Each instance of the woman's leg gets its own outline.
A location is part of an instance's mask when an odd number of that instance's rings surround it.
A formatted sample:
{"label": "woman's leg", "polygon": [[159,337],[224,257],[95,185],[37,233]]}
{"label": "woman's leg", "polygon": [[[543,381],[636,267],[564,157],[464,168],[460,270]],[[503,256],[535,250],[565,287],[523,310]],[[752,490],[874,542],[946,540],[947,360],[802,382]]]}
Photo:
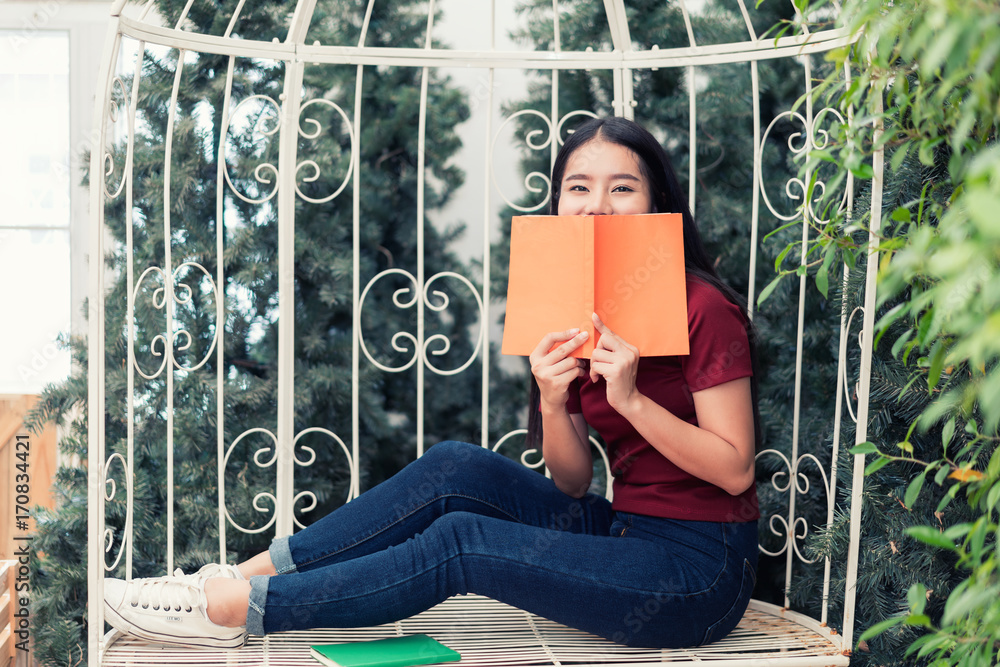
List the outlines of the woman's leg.
{"label": "woman's leg", "polygon": [[691,646],[721,638],[739,621],[753,587],[756,556],[756,524],[711,524],[625,515],[608,537],[542,528],[460,510],[441,517],[413,538],[380,551],[289,576],[253,577],[246,627],[251,634],[318,627],[355,627],[381,624],[412,616],[455,594],[478,593],[620,643],[641,646]]}
{"label": "woman's leg", "polygon": [[[268,579],[294,579],[335,566],[377,556],[395,548],[413,542],[443,518],[458,515],[492,519],[506,526],[540,526],[543,533],[559,532],[607,534],[611,519],[610,502],[592,494],[578,500],[562,493],[545,477],[484,448],[461,443],[441,443],[400,473],[292,537],[274,541],[267,555],[259,555],[239,568],[243,574],[251,574],[251,584],[241,580],[189,578],[106,583],[106,607],[120,630],[160,641],[185,641],[186,636],[211,647],[238,643],[240,635],[218,625],[236,626],[232,614],[242,615],[262,633],[263,599],[266,595]],[[168,615],[163,605],[183,596],[185,604],[180,615]],[[284,577],[253,576],[255,572],[300,573]],[[152,599],[151,612],[137,602]],[[263,589],[254,596],[247,588],[250,584]],[[303,628],[316,626],[302,616]],[[328,598],[315,601],[321,606],[332,600]],[[319,591],[331,588],[328,579]],[[363,569],[354,574],[365,577]],[[179,624],[191,629],[181,631]]]}
{"label": "woman's leg", "polygon": [[433,446],[420,458],[395,475],[296,534],[275,540],[266,556],[262,555],[241,566],[245,575],[304,572],[378,552],[403,542],[420,533],[446,513],[461,511],[534,526],[606,535],[610,524],[610,505],[602,498],[591,495],[576,499],[562,493],[543,475],[492,451],[468,443],[444,442]]}
{"label": "woman's leg", "polygon": [[237,566],[243,577],[248,580],[251,576],[266,575],[272,575],[277,574],[276,568],[274,567],[269,550],[258,554]]}

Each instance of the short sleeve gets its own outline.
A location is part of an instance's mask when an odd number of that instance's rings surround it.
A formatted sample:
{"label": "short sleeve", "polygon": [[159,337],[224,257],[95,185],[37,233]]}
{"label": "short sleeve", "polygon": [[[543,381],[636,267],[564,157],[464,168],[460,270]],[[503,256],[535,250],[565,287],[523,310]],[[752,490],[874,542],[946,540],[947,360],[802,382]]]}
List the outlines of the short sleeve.
{"label": "short sleeve", "polygon": [[697,279],[688,279],[688,311],[690,354],[681,358],[682,372],[686,383],[692,393],[725,383],[732,380],[752,376],[753,372],[747,328],[747,319],[742,308],[730,302],[714,287]]}

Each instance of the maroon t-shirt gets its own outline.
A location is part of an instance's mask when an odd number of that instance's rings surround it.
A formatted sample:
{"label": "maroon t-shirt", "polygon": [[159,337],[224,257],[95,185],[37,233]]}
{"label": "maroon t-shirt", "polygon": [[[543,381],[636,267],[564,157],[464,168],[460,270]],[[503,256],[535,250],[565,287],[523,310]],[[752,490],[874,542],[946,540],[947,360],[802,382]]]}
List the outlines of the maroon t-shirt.
{"label": "maroon t-shirt", "polygon": [[[582,413],[588,424],[599,432],[607,445],[613,477],[613,506],[615,510],[668,518],[724,522],[746,522],[759,518],[756,490],[754,485],[738,496],[732,496],[723,489],[689,474],[675,465],[644,440],[631,424],[607,403],[606,384],[602,377],[594,384],[586,377],[577,381],[567,403],[568,412]],[[636,382],[639,391],[681,419],[697,425],[692,393],[753,374],[743,309],[729,302],[715,287],[689,275],[686,281],[690,355],[640,358]]]}

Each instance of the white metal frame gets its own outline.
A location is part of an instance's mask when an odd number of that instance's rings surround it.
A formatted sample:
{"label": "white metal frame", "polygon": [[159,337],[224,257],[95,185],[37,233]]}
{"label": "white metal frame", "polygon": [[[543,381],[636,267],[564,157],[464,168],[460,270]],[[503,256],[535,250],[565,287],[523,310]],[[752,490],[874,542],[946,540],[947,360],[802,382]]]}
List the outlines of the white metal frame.
{"label": "white metal frame", "polygon": [[[484,228],[482,291],[458,274],[425,275],[422,256],[423,236],[419,225],[416,273],[391,268],[362,286],[358,269],[360,192],[359,127],[363,117],[360,93],[352,111],[328,101],[303,103],[299,95],[304,69],[313,62],[356,65],[359,94],[366,68],[385,65],[419,68],[422,74],[419,145],[417,221],[423,219],[424,140],[428,75],[432,68],[460,65],[487,70],[487,108],[494,105],[493,76],[498,68],[551,70],[554,103],[549,117],[533,112],[547,124],[547,137],[525,136],[527,146],[556,155],[563,123],[587,110],[563,111],[556,106],[560,69],[604,69],[614,73],[615,113],[629,117],[633,114],[632,71],[649,68],[686,68],[690,83],[698,66],[747,62],[753,83],[755,164],[752,184],[751,303],[761,200],[776,218],[802,219],[803,240],[817,214],[804,199],[806,181],[791,179],[784,196],[798,200],[798,211],[790,217],[775,209],[763,186],[760,152],[775,121],[763,129],[758,99],[760,60],[795,57],[802,63],[804,87],[811,85],[810,56],[852,43],[852,37],[839,30],[778,39],[761,39],[752,27],[744,0],[736,0],[745,20],[749,39],[733,44],[698,46],[683,0],[689,45],[643,51],[633,50],[623,0],[605,0],[604,6],[615,49],[611,53],[562,51],[559,44],[558,1],[554,0],[555,49],[549,52],[443,50],[432,46],[434,2],[429,3],[426,44],[421,50],[365,47],[365,36],[374,0],[370,0],[358,45],[309,45],[304,42],[316,0],[299,0],[284,41],[262,42],[230,38],[245,0],[233,3],[233,17],[223,35],[194,34],[183,29],[183,14],[175,27],[157,25],[149,1],[135,13],[120,0],[112,7],[95,108],[101,147],[115,123],[126,123],[132,141],[143,53],[136,61],[131,91],[115,76],[122,40],[229,56],[229,78],[224,105],[224,128],[238,108],[231,108],[232,62],[238,56],[286,62],[285,91],[280,100],[264,99],[275,110],[279,148],[277,164],[261,165],[271,189],[254,201],[273,201],[279,217],[279,396],[276,432],[252,428],[228,443],[223,438],[223,327],[218,327],[210,355],[218,355],[219,552],[225,559],[227,529],[250,531],[234,523],[225,506],[224,464],[242,437],[262,433],[273,442],[268,461],[259,451],[255,464],[276,467],[275,512],[264,528],[282,536],[295,530],[295,502],[314,499],[308,489],[295,494],[295,467],[312,464],[314,451],[297,445],[305,433],[322,432],[346,455],[351,475],[351,498],[359,493],[358,376],[363,362],[392,373],[416,366],[417,444],[423,442],[423,375],[464,372],[478,355],[488,369],[489,329],[482,325],[474,356],[446,372],[435,365],[433,356],[448,353],[447,338],[425,331],[424,309],[447,309],[447,298],[433,288],[440,279],[458,280],[478,301],[482,323],[490,323],[490,235],[498,193],[493,180],[492,147],[511,117],[494,132],[492,118],[486,124],[482,220]],[[295,434],[292,418],[294,395],[292,270],[295,202],[323,203],[339,195],[344,186],[320,201],[305,197],[295,185],[299,169],[318,167],[297,153],[301,109],[312,103],[325,103],[338,112],[351,132],[352,162],[343,184],[353,183],[354,241],[353,431],[344,438],[318,425]],[[575,658],[607,664],[716,661],[721,665],[847,665],[852,646],[863,457],[855,457],[851,507],[852,531],[842,636],[827,627],[826,606],[831,565],[827,562],[822,617],[813,618],[755,600],[739,629],[724,641],[698,650],[645,652],[618,647],[478,597],[455,598],[417,617],[388,627],[329,633],[329,637],[361,638],[431,626],[468,650],[477,664],[557,664]],[[213,657],[147,646],[103,632],[103,584],[105,573],[122,562],[131,573],[132,436],[127,453],[107,456],[104,449],[104,265],[90,262],[89,489],[89,643],[91,664],[266,663],[298,664],[305,639],[292,633],[255,640],[241,652],[223,651]],[[794,422],[790,457],[771,449],[758,456],[780,456],[786,469],[771,481],[788,499],[787,515],[768,517],[770,528],[784,544],[771,555],[785,554],[789,585],[793,562],[809,562],[798,549],[809,528],[795,510],[797,497],[808,489],[804,469],[815,464],[823,480],[829,518],[834,510],[839,425],[846,396],[850,417],[857,420],[856,442],[865,441],[877,261],[868,262],[856,411],[850,403],[846,357],[853,313],[842,320],[832,471],[824,471],[815,457],[797,451],[805,277],[801,279]],[[163,351],[159,369],[144,369],[135,361],[133,319],[128,317],[129,426],[131,430],[135,377],[164,377],[170,402],[174,372],[197,372],[208,360],[183,368],[173,356],[182,334],[173,328],[173,308],[188,297],[171,279],[180,269],[201,270],[216,292],[225,281],[221,261],[215,277],[193,262],[173,266],[168,242],[164,267],[150,267],[137,276],[130,262],[126,266],[130,313],[142,282],[155,275],[164,280],[156,305],[165,312],[166,330],[157,340]],[[387,367],[367,349],[360,316],[371,286],[391,274],[404,276],[413,286],[393,297],[397,307],[417,309],[416,332],[398,332],[393,339],[414,354],[403,367]],[[104,257],[104,203],[121,197],[132,211],[131,143],[119,175],[91,179],[91,258]],[[808,152],[827,141],[820,123],[827,114],[850,121],[834,109],[814,110],[810,100],[801,110],[781,115],[803,128],[787,148],[794,153]],[[119,465],[126,472],[127,532],[116,546],[104,529],[104,502],[116,493],[108,471]],[[693,210],[698,93],[689,82],[691,120],[690,199]],[[252,201],[233,188],[219,155],[217,220],[224,220],[225,192]],[[90,174],[119,170],[101,150],[92,152]],[[172,426],[168,404],[167,493],[173,493]],[[880,218],[881,160],[876,160],[872,219]],[[482,442],[487,447],[488,377],[483,371]],[[168,126],[164,200],[169,201],[172,121]],[[167,571],[173,571],[173,515],[168,513]],[[526,184],[540,198],[534,211],[545,205],[545,191]],[[216,298],[216,322],[224,321],[223,299]],[[497,625],[506,623],[502,641],[490,639]],[[567,644],[581,646],[574,657],[563,657]],[[534,182],[548,183],[548,174],[533,174]],[[126,103],[121,107],[112,101],[116,89]],[[849,183],[841,206],[851,207]],[[174,101],[183,68],[177,70]],[[224,251],[221,230],[216,252]],[[500,448],[513,433],[492,445]],[[169,232],[169,206],[163,216]]]}

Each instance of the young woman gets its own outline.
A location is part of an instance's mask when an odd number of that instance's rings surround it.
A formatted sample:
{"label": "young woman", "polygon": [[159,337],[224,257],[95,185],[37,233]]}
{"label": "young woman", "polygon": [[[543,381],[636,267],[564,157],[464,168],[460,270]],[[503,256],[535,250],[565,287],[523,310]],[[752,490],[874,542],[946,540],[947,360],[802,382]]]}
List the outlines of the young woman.
{"label": "young woman", "polygon": [[[652,647],[694,646],[717,640],[734,628],[742,616],[755,583],[758,508],[754,484],[754,455],[758,429],[753,370],[753,334],[741,301],[715,274],[663,149],[648,132],[628,120],[609,118],[586,122],[567,139],[553,168],[550,211],[559,214],[633,214],[670,211],[683,213],[690,353],[680,357],[647,357],[593,316],[599,340],[589,363],[569,356],[589,335],[574,329],[546,334],[530,357],[533,391],[529,440],[540,443],[551,480],[481,446],[451,442],[436,445],[398,474],[295,535],[274,540],[269,550],[237,566],[209,565],[192,575],[105,582],[106,617],[120,631],[155,640],[207,646],[239,646],[249,634],[319,627],[358,627],[390,622],[416,614],[455,594],[478,593],[626,645]],[[587,428],[594,427],[608,445],[614,479],[614,503],[588,492],[593,470]]]}

